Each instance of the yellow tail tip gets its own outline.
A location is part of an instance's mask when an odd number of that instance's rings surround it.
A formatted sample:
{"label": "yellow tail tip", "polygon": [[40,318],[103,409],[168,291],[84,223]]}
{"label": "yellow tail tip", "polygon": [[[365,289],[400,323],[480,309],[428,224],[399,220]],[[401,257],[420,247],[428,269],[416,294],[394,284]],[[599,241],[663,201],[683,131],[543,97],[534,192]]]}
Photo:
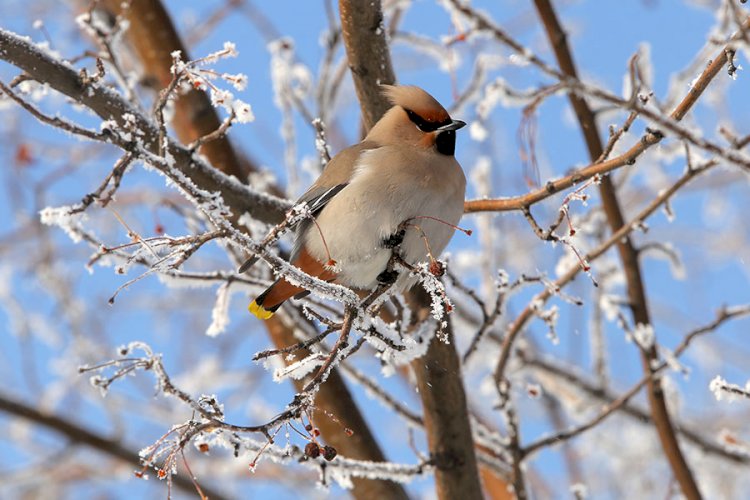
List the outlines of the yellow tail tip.
{"label": "yellow tail tip", "polygon": [[248,311],[258,318],[264,320],[271,318],[274,314],[274,312],[265,309],[254,300],[248,306]]}

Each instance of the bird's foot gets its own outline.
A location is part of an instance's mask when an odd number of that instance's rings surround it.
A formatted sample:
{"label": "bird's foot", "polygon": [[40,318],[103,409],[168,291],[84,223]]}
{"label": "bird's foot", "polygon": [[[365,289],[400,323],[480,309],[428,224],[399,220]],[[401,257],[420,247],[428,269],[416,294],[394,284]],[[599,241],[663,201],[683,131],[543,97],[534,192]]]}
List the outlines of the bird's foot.
{"label": "bird's foot", "polygon": [[402,229],[397,232],[392,234],[383,240],[383,246],[386,248],[393,249],[400,245],[403,241],[405,235],[405,231],[406,230]]}
{"label": "bird's foot", "polygon": [[377,276],[377,280],[379,284],[386,285],[390,285],[394,283],[398,277],[398,272],[391,270],[386,269]]}

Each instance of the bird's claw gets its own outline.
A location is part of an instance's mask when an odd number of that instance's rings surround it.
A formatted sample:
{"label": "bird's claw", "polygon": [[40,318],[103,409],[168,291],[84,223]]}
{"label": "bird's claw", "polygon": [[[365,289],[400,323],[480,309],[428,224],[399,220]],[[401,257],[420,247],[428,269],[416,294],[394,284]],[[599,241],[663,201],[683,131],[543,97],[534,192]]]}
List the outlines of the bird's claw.
{"label": "bird's claw", "polygon": [[391,270],[385,270],[377,276],[377,280],[379,284],[385,285],[389,285],[394,283],[398,277],[398,272]]}
{"label": "bird's claw", "polygon": [[402,229],[397,232],[392,234],[383,240],[383,244],[385,248],[393,249],[400,245],[403,241],[405,235],[405,231],[406,230]]}

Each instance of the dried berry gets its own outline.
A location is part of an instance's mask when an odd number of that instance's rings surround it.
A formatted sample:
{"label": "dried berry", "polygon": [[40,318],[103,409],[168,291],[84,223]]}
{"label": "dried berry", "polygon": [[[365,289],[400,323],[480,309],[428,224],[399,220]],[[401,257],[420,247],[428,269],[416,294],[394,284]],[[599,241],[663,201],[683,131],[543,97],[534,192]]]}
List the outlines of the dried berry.
{"label": "dried berry", "polygon": [[305,447],[305,455],[311,458],[317,458],[320,454],[320,450],[319,446],[315,443],[313,442],[309,442]]}
{"label": "dried berry", "polygon": [[337,453],[336,449],[330,446],[325,446],[323,449],[323,456],[325,460],[330,461],[334,459],[336,457]]}
{"label": "dried berry", "polygon": [[442,276],[445,272],[445,268],[441,262],[436,260],[432,260],[430,263],[429,268],[429,272],[434,276],[438,277]]}

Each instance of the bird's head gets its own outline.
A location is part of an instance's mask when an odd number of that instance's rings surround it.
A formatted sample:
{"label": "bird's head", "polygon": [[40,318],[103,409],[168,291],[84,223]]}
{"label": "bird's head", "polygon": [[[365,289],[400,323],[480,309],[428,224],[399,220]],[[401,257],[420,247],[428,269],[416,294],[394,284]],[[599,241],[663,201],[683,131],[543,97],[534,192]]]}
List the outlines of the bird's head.
{"label": "bird's head", "polygon": [[449,156],[453,156],[455,148],[455,131],[465,126],[465,122],[452,119],[442,105],[428,93],[416,86],[396,86],[384,85],[384,93],[394,106],[375,124],[366,138],[384,144],[407,144],[428,150],[435,149],[438,153]]}

